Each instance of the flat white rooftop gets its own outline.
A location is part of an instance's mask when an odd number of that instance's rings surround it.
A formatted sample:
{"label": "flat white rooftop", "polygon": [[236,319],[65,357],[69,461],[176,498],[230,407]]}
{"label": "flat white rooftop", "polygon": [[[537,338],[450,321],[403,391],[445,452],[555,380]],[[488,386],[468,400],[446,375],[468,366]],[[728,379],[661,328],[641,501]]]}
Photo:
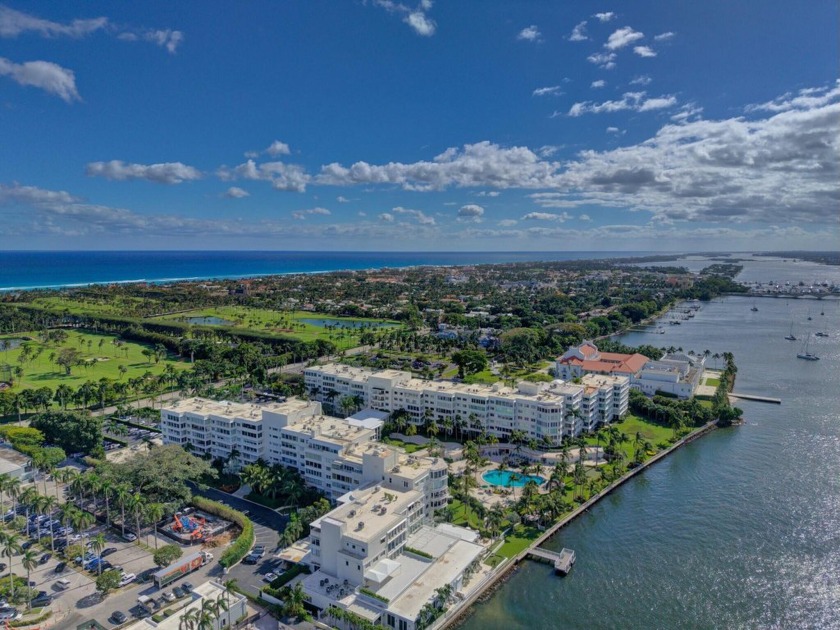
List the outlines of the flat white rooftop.
{"label": "flat white rooftop", "polygon": [[318,403],[296,399],[289,399],[283,402],[249,403],[242,403],[227,401],[214,401],[209,399],[193,397],[167,404],[163,407],[164,411],[168,410],[177,413],[191,413],[204,416],[212,415],[230,418],[238,417],[250,421],[261,421],[263,411],[281,414],[303,411],[310,407],[314,410],[317,404],[319,413],[320,409]]}

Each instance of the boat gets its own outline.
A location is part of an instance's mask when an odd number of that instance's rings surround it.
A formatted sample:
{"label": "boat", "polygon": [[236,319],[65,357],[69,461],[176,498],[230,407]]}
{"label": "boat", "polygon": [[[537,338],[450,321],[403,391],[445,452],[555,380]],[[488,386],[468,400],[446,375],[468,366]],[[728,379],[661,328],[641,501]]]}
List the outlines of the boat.
{"label": "boat", "polygon": [[804,351],[797,354],[797,358],[810,361],[815,361],[819,360],[819,357],[809,352],[808,348],[810,339],[810,334],[806,340]]}
{"label": "boat", "polygon": [[755,304],[756,303],[754,303],[750,310],[754,312],[757,312],[759,310]]}
{"label": "boat", "polygon": [[820,337],[829,337],[829,334],[825,332],[821,331],[815,333],[815,336]]}
{"label": "boat", "polygon": [[793,323],[791,323],[791,326],[789,335],[785,336],[784,339],[792,341],[796,341],[797,339],[793,333]]}
{"label": "boat", "polygon": [[656,334],[665,334],[665,332],[664,328],[660,327],[655,330]]}

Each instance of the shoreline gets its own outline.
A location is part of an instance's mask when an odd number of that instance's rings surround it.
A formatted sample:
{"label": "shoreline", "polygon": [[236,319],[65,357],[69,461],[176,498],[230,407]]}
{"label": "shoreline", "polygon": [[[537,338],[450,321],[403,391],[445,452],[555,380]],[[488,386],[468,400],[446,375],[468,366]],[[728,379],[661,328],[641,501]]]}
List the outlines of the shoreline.
{"label": "shoreline", "polygon": [[639,466],[629,471],[555,523],[518,554],[505,563],[505,566],[495,573],[452,612],[451,616],[443,615],[432,628],[436,630],[457,629],[472,613],[473,607],[491,597],[512,575],[526,558],[531,549],[541,546],[566,526],[585,513],[592,507],[640,473],[680,448],[717,429],[716,421],[713,421],[696,429],[667,448],[648,459]]}
{"label": "shoreline", "polygon": [[[354,272],[365,272],[394,269],[440,268],[529,263],[586,261],[610,261],[624,258],[643,258],[653,254],[646,251],[632,252],[600,251],[540,252],[514,251],[508,252],[454,252],[341,252],[347,256],[362,255],[440,256],[451,255],[459,256],[468,255],[482,256],[526,255],[534,257],[522,260],[434,263],[388,264],[381,265],[293,271],[258,271],[236,274],[215,274],[195,276],[104,280],[12,286],[0,287],[0,293],[38,291],[53,291],[107,285],[132,284],[144,284],[158,285],[188,282],[258,279],[280,276],[306,275]],[[287,252],[269,252],[275,254],[306,254],[317,255],[325,252],[307,252],[289,251]],[[67,250],[59,252],[20,252],[21,253],[41,253],[45,255],[67,253],[88,253]],[[201,253],[213,254],[238,253],[220,249],[219,253],[211,251]],[[691,253],[680,253],[675,255],[683,256],[692,255]],[[0,252],[0,254],[13,254],[18,252]],[[570,257],[558,257],[559,253]],[[591,254],[591,256],[579,256],[579,254]],[[149,251],[144,253],[154,254],[158,252]]]}

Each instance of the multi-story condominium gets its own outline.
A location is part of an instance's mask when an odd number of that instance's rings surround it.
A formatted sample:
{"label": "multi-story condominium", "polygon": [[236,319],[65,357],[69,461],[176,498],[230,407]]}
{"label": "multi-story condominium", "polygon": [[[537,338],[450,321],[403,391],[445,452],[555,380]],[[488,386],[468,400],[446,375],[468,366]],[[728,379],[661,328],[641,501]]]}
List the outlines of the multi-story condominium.
{"label": "multi-story condominium", "polygon": [[558,377],[564,379],[578,378],[586,374],[593,374],[628,377],[631,387],[639,390],[648,395],[653,395],[657,392],[663,392],[683,398],[690,398],[696,390],[703,372],[703,358],[681,354],[667,354],[656,362],[643,355],[600,352],[596,345],[590,341],[585,341],[577,347],[572,347],[556,360],[555,369]]}
{"label": "multi-story condominium", "polygon": [[447,381],[430,381],[414,378],[410,373],[393,370],[376,371],[337,364],[309,367],[304,372],[306,386],[312,398],[329,403],[346,396],[356,396],[370,408],[390,413],[403,409],[412,423],[420,425],[432,419],[439,423],[449,420],[462,423],[468,431],[486,431],[502,439],[508,438],[514,431],[521,431],[528,437],[557,446],[564,437],[574,437],[593,424],[609,422],[621,413],[589,418],[587,426],[582,420],[580,410],[587,391],[583,385],[558,381],[547,383],[520,382],[515,389],[499,383],[491,385],[469,385]]}
{"label": "multi-story condominium", "polygon": [[321,415],[321,403],[296,400],[258,404],[219,402],[192,397],[161,409],[161,428],[164,442],[190,446],[193,452],[229,460],[236,450],[239,462],[244,465],[260,459],[297,469],[307,483],[335,499],[363,485],[377,482],[387,485],[421,492],[426,516],[446,505],[448,496],[446,463],[442,459],[409,455],[378,442],[382,421],[373,414],[358,414],[354,418],[343,419]]}
{"label": "multi-story condominium", "polygon": [[486,551],[476,543],[477,533],[448,525],[432,528],[425,517],[421,493],[385,482],[358,489],[341,498],[337,508],[312,523],[309,541],[309,551],[304,560],[314,572],[303,581],[310,603],[322,610],[336,606],[360,615],[372,623],[400,630],[414,630],[424,605],[433,601],[436,588],[449,584],[454,595],[461,588],[467,571]]}
{"label": "multi-story condominium", "polygon": [[613,420],[623,417],[627,413],[629,401],[630,379],[624,376],[612,376],[593,374],[587,374],[580,378],[580,383],[584,388],[583,400],[580,411],[584,431],[592,431],[600,425],[607,424]]}

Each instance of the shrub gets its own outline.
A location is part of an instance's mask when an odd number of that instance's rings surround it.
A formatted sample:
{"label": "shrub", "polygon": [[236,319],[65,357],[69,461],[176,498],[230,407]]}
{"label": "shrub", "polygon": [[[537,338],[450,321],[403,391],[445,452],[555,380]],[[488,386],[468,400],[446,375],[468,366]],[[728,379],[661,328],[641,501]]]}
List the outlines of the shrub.
{"label": "shrub", "polygon": [[167,544],[155,551],[153,555],[153,559],[156,565],[160,567],[165,567],[181,557],[182,553],[180,547],[174,544]]}
{"label": "shrub", "polygon": [[48,611],[43,614],[35,618],[25,620],[21,620],[9,622],[9,626],[14,628],[27,626],[40,623],[48,619],[52,615],[52,611]]}
{"label": "shrub", "polygon": [[193,497],[192,504],[198,509],[236,523],[241,529],[241,534],[223,553],[218,562],[225,568],[229,568],[243,559],[251,549],[255,541],[255,536],[252,522],[242,513],[218,502],[201,497]]}
{"label": "shrub", "polygon": [[362,593],[366,595],[387,604],[391,601],[388,598],[378,594],[370,589],[362,587],[358,590]]}
{"label": "shrub", "polygon": [[405,546],[404,551],[412,554],[417,556],[429,559],[433,559],[432,555],[424,551],[407,546]]}

